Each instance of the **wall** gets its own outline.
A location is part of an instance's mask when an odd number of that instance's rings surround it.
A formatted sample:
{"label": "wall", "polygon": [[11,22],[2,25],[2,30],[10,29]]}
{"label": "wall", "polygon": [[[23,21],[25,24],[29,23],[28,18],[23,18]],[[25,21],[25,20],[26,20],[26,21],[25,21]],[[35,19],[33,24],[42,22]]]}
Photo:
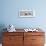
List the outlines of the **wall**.
{"label": "wall", "polygon": [[[12,24],[17,28],[27,28],[31,27],[29,28],[34,27],[39,27],[40,24],[40,27],[45,29],[46,27],[46,20],[45,22],[46,18],[46,7],[45,3],[46,5],[46,0],[1,0],[1,9],[0,22],[0,26],[2,24],[6,26],[10,24]],[[23,9],[21,8],[26,9],[34,9],[36,14],[36,17],[34,18],[20,18],[18,14],[19,10]]]}

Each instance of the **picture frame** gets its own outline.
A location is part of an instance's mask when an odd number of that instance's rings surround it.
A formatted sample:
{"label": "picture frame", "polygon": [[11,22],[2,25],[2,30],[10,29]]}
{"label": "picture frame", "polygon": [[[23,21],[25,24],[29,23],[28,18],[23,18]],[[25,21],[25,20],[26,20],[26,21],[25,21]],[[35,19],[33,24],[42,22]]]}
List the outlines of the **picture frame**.
{"label": "picture frame", "polygon": [[19,16],[22,17],[35,17],[35,13],[34,10],[20,10],[19,12]]}

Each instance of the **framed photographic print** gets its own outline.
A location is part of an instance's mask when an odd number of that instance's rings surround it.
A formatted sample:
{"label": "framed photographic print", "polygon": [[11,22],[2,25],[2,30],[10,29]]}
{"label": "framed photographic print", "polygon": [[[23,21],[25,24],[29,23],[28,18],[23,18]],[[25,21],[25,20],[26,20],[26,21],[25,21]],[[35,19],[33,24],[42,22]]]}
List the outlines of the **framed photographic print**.
{"label": "framed photographic print", "polygon": [[19,12],[19,16],[22,17],[34,17],[35,16],[35,12],[32,10],[20,10]]}

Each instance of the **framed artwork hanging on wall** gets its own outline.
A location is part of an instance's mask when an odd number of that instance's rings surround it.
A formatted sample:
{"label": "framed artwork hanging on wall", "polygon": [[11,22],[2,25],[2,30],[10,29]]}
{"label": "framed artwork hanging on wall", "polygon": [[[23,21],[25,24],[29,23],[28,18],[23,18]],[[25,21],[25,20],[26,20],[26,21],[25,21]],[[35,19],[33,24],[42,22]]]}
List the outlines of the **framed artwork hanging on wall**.
{"label": "framed artwork hanging on wall", "polygon": [[22,17],[35,17],[35,12],[32,10],[20,10],[19,12],[19,16]]}

